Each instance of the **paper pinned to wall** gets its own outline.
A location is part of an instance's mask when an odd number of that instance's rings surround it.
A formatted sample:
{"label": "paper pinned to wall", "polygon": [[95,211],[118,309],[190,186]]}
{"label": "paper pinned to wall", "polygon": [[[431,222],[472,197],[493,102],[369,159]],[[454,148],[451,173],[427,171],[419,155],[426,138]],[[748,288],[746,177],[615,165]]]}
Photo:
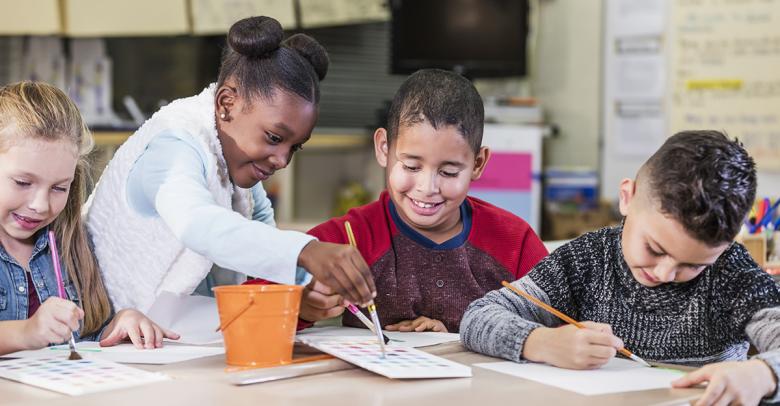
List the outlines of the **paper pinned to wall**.
{"label": "paper pinned to wall", "polygon": [[[391,344],[401,347],[416,348],[436,345],[451,342],[458,342],[460,338],[458,334],[452,333],[428,332],[398,332],[384,331],[384,334],[391,340]],[[329,326],[324,327],[316,327],[303,330],[298,332],[296,336],[296,341],[301,342],[308,340],[323,338],[328,339],[336,337],[375,337],[374,333],[367,329],[349,327]]]}
{"label": "paper pinned to wall", "polygon": [[[132,364],[154,364],[159,365],[180,362],[224,353],[224,347],[189,346],[166,343],[163,347],[154,349],[137,349],[131,344],[122,344],[110,347],[100,347],[98,342],[79,342],[76,347],[83,359]],[[22,358],[39,359],[60,357],[66,360],[70,350],[68,345],[58,345],[37,350],[21,351],[1,356],[5,358]]]}
{"label": "paper pinned to wall", "polygon": [[474,366],[514,376],[586,395],[596,395],[664,388],[671,388],[671,382],[685,374],[681,371],[659,368],[648,368],[640,365],[635,362],[618,358],[613,358],[604,367],[594,370],[572,370],[554,367],[546,364],[505,362],[484,363],[474,364]]}
{"label": "paper pinned to wall", "polygon": [[739,138],[756,161],[759,170],[780,171],[780,72],[777,68],[780,64],[780,2],[756,0],[733,2],[723,2],[716,0],[702,0],[694,2],[675,2],[670,23],[671,50],[670,63],[670,125],[672,133],[680,130],[707,128],[726,131],[730,136]]}

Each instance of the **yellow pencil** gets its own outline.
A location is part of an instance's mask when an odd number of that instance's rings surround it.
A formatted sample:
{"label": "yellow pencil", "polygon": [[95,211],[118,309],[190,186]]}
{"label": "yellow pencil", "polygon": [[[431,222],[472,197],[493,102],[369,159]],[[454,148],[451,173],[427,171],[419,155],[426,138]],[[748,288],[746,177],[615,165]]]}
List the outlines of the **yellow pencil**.
{"label": "yellow pencil", "polygon": [[[506,281],[502,281],[502,285],[535,304],[556,316],[562,320],[579,328],[583,329],[587,327],[556,309],[525,292],[517,288]],[[625,348],[618,349],[618,351],[627,357],[647,367],[651,367],[651,365]]]}

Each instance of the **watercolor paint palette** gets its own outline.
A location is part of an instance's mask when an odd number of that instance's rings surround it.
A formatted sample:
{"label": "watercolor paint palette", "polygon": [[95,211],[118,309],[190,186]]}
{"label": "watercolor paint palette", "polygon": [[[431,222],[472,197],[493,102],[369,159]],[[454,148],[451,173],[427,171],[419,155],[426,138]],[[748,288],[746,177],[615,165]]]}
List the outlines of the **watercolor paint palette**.
{"label": "watercolor paint palette", "polygon": [[386,357],[382,358],[381,352],[376,339],[321,339],[304,340],[304,343],[319,350],[378,374],[391,378],[398,379],[472,377],[472,372],[470,367],[412,348],[393,345],[386,345]]}
{"label": "watercolor paint palette", "polygon": [[122,365],[112,362],[86,359],[74,361],[61,358],[49,358],[45,359],[20,359],[0,361],[0,378],[3,378],[34,386],[70,395],[79,395],[146,384],[170,379],[168,376]]}

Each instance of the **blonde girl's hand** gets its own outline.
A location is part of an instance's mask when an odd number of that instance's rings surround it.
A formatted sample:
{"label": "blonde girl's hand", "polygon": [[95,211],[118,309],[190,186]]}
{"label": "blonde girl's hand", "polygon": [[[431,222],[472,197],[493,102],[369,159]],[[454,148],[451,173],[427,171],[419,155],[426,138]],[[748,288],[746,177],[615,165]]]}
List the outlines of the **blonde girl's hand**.
{"label": "blonde girl's hand", "polygon": [[445,326],[441,321],[423,316],[421,316],[413,320],[407,320],[394,324],[385,326],[385,329],[389,331],[416,332],[430,331],[439,332],[449,332]]}
{"label": "blonde girl's hand", "polygon": [[79,329],[79,321],[83,319],[84,315],[83,310],[70,301],[56,297],[50,297],[42,303],[33,316],[26,320],[23,330],[24,344],[27,349],[37,349],[45,347],[51,344],[59,344],[68,341],[74,332]]}
{"label": "blonde girl's hand", "polygon": [[136,348],[140,349],[144,348],[149,349],[158,348],[163,346],[163,338],[173,339],[175,340],[180,338],[179,334],[160,327],[142,313],[134,309],[123,309],[116,314],[102,334],[106,337],[100,341],[100,346],[114,346],[129,338]]}
{"label": "blonde girl's hand", "polygon": [[707,382],[707,388],[702,396],[693,404],[697,406],[714,405],[757,405],[762,398],[773,393],[777,388],[777,383],[773,373],[769,366],[761,360],[756,359],[748,361],[725,362],[710,364],[694,371],[672,382],[673,387],[679,388],[692,386]]}

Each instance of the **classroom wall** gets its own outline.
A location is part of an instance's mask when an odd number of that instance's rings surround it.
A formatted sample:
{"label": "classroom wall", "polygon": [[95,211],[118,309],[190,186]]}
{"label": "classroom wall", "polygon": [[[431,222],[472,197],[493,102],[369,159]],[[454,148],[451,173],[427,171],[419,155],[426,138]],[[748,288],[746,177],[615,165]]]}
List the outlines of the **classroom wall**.
{"label": "classroom wall", "polygon": [[558,135],[546,140],[544,166],[586,166],[597,169],[599,165],[600,128],[602,83],[601,78],[602,56],[602,0],[539,0],[540,12],[538,28],[538,40],[534,65],[535,76],[532,87],[533,95],[540,99],[548,115],[549,122],[557,125],[561,131]]}
{"label": "classroom wall", "polygon": [[543,105],[548,123],[559,127],[559,135],[545,139],[544,166],[586,166],[598,170],[599,160],[601,95],[602,37],[602,14],[603,0],[537,0],[531,2],[532,11],[529,45],[529,76],[522,79],[484,79],[476,81],[476,85],[482,96],[535,96]]}

